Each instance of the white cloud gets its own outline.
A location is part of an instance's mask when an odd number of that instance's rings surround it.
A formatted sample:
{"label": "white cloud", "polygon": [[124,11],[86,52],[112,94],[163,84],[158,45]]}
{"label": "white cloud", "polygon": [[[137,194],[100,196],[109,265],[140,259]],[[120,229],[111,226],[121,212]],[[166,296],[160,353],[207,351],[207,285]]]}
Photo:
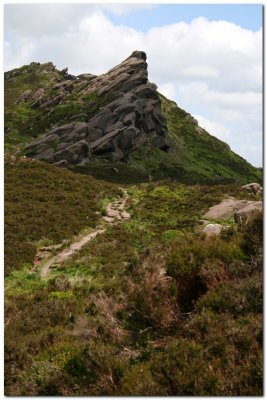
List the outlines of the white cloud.
{"label": "white cloud", "polygon": [[194,116],[197,120],[199,124],[199,126],[203,128],[212,135],[215,136],[221,140],[225,141],[225,142],[229,141],[230,137],[231,137],[229,129],[225,128],[225,126],[215,121],[208,120],[208,119],[200,115],[194,115]]}
{"label": "white cloud", "polygon": [[174,99],[176,96],[176,89],[174,84],[170,82],[165,82],[167,83],[164,83],[159,86],[158,87],[158,91],[166,97],[170,99]]}
{"label": "white cloud", "polygon": [[107,4],[101,5],[102,9],[106,10],[118,16],[126,15],[138,10],[154,8],[158,6],[154,4],[138,4],[122,3],[118,3],[116,4]]}
{"label": "white cloud", "polygon": [[194,66],[189,66],[185,68],[181,71],[182,75],[186,77],[198,79],[207,78],[205,79],[215,78],[219,77],[219,73],[218,69],[216,69],[207,65],[192,65]]}
{"label": "white cloud", "polygon": [[7,69],[17,68],[15,67],[21,66],[28,63],[32,56],[36,48],[36,47],[33,41],[29,41],[24,39],[20,39],[18,44],[17,42],[14,46],[14,44],[8,41],[5,41],[4,46],[5,55],[5,59],[10,68]]}
{"label": "white cloud", "polygon": [[150,4],[104,4],[100,5],[92,3],[80,4],[62,3],[40,4],[42,3],[30,4],[5,4],[5,30],[13,33],[35,38],[44,35],[54,35],[59,34],[77,27],[82,20],[89,17],[96,12],[103,10],[115,15],[120,16],[126,15],[138,10],[154,8],[157,6],[156,5]]}
{"label": "white cloud", "polygon": [[195,115],[194,113],[194,117],[198,120],[199,125],[206,130],[211,134],[221,140],[229,144],[232,150],[247,160],[252,159],[258,160],[257,166],[260,166],[262,161],[262,154],[261,145],[262,135],[261,131],[244,130],[240,120],[238,124],[235,131],[235,138],[231,129],[232,128],[227,128],[225,123],[224,125],[217,120],[215,121],[210,120],[200,115]]}
{"label": "white cloud", "polygon": [[70,26],[75,25],[85,16],[84,10],[86,9],[87,13],[92,13],[94,10],[94,6],[89,4],[85,9],[84,6],[74,7],[70,4],[7,4],[4,9],[5,13],[5,31],[12,35],[16,35],[25,36],[29,38],[37,38],[43,35],[49,35],[53,36],[64,33]]}
{"label": "white cloud", "polygon": [[239,154],[244,158],[247,160],[250,158],[259,160],[260,161],[257,165],[258,167],[262,166],[262,156],[263,158],[262,148],[259,148],[258,144],[254,144],[252,139],[249,142],[248,140],[248,144],[239,146],[238,154]]}
{"label": "white cloud", "polygon": [[[119,63],[135,50],[144,50],[147,54],[150,80],[155,82],[164,95],[176,101],[179,106],[194,115],[200,115],[213,134],[228,142],[236,152],[240,152],[243,144],[243,156],[255,165],[260,165],[261,150],[262,64],[262,31],[254,32],[225,21],[211,22],[204,18],[197,18],[189,24],[182,22],[150,29],[145,33],[126,26],[113,24],[97,4],[83,4],[76,7],[71,4],[32,5],[9,5],[6,9],[6,29],[5,64],[6,70],[34,61],[44,62],[51,61],[59,68],[69,67],[70,72],[76,74],[87,72],[101,74]],[[108,5],[109,10],[120,15],[128,11],[125,3],[117,6]],[[250,152],[244,146],[250,147],[251,136],[258,151]]]}

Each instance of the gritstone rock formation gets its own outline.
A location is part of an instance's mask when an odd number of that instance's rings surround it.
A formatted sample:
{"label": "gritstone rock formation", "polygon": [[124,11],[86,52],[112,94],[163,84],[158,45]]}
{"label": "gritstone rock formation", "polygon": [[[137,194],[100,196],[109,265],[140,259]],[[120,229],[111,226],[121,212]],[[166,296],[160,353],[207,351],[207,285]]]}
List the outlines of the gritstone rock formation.
{"label": "gritstone rock formation", "polygon": [[86,81],[85,87],[81,92],[82,96],[96,95],[100,98],[105,98],[104,105],[86,122],[71,122],[54,128],[36,140],[32,142],[26,147],[27,153],[31,157],[61,166],[66,166],[70,164],[83,165],[96,155],[113,162],[126,161],[130,152],[143,145],[152,146],[168,152],[172,145],[167,138],[167,127],[166,120],[161,111],[161,103],[157,91],[156,85],[149,82],[146,59],[146,53],[139,51],[134,51],[130,57],[104,75],[98,76],[90,75],[88,79],[87,75],[80,75],[76,80],[61,82],[62,90],[68,89],[82,80]]}

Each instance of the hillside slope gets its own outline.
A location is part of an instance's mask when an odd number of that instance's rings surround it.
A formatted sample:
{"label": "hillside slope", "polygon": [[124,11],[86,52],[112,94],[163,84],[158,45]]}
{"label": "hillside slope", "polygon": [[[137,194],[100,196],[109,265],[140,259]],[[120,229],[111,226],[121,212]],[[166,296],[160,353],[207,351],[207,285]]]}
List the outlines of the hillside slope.
{"label": "hillside slope", "polygon": [[217,183],[257,181],[261,180],[260,172],[243,159],[231,151],[229,146],[209,134],[199,126],[194,118],[157,92],[156,86],[148,81],[148,72],[145,53],[136,51],[124,61],[105,74],[98,76],[83,74],[76,77],[68,74],[67,70],[59,71],[51,63],[43,64],[33,63],[27,66],[5,73],[5,136],[6,152],[22,152],[28,156],[93,175],[96,177],[117,182],[132,183],[168,177],[186,183]]}
{"label": "hillside slope", "polygon": [[38,161],[22,158],[15,161],[8,158],[5,163],[5,272],[7,276],[12,271],[17,269],[28,263],[32,265],[38,245],[44,244],[55,244],[60,242],[64,239],[70,239],[74,235],[79,233],[83,228],[94,228],[101,215],[102,203],[120,191],[113,185],[98,181],[91,177],[79,175],[67,170],[57,168],[51,165]]}

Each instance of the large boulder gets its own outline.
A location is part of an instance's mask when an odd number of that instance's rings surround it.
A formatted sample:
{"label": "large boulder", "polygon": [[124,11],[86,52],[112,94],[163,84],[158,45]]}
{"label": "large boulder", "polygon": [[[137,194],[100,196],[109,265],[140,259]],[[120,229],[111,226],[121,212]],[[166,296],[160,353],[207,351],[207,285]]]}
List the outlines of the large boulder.
{"label": "large boulder", "polygon": [[248,183],[250,184],[243,185],[242,188],[251,193],[256,194],[257,194],[260,190],[262,194],[262,188],[259,183]]}
{"label": "large boulder", "polygon": [[253,202],[246,200],[239,200],[232,198],[229,198],[222,200],[222,202],[218,204],[211,207],[210,208],[203,216],[204,219],[210,219],[215,220],[223,218],[229,218],[233,216],[240,209]]}
{"label": "large boulder", "polygon": [[73,164],[77,164],[80,163],[85,157],[86,159],[90,158],[90,151],[88,143],[84,140],[82,140],[78,142],[70,145],[55,153],[54,156],[55,162],[58,164],[61,160],[65,160],[69,163]]}
{"label": "large boulder", "polygon": [[42,149],[40,150],[39,146],[42,144],[46,144],[50,146],[51,143],[60,141],[59,140],[59,137],[55,134],[48,134],[50,135],[45,135],[40,138],[35,140],[29,144],[25,147],[25,150],[29,151],[33,150],[33,154],[37,152],[38,153],[43,151]]}
{"label": "large boulder", "polygon": [[37,154],[39,154],[50,148],[50,145],[46,142],[47,143],[42,143],[36,146],[35,150]]}
{"label": "large boulder", "polygon": [[134,128],[130,127],[120,134],[118,138],[118,142],[119,148],[123,151],[130,150],[128,149],[132,148],[134,142],[134,138],[136,134],[136,130]]}
{"label": "large boulder", "polygon": [[54,158],[55,150],[52,148],[50,148],[46,150],[38,154],[39,155],[34,156],[35,159],[48,162],[49,163],[51,163],[55,161],[55,156]]}
{"label": "large boulder", "polygon": [[81,80],[91,81],[91,80],[96,78],[97,76],[98,75],[94,75],[92,74],[88,73],[86,74],[82,74],[78,75],[78,78]]}
{"label": "large boulder", "polygon": [[73,88],[73,81],[71,80],[66,80],[61,82],[60,82],[56,84],[52,87],[52,90],[58,90],[62,91],[71,92]]}
{"label": "large boulder", "polygon": [[106,108],[102,110],[94,117],[90,120],[88,124],[88,128],[99,128],[103,130],[106,126],[108,124],[109,124],[112,118],[112,114],[113,115],[111,111],[107,106]]}
{"label": "large boulder", "polygon": [[257,213],[262,212],[263,206],[263,202],[261,201],[254,201],[252,202],[236,212],[234,215],[234,219],[236,223],[241,224],[245,224],[249,221],[254,218]]}
{"label": "large boulder", "polygon": [[68,149],[73,152],[79,156],[84,157],[82,156],[87,157],[89,153],[90,152],[88,142],[84,140],[80,140],[80,141],[71,145]]}
{"label": "large boulder", "polygon": [[32,93],[32,90],[28,89],[29,90],[24,91],[19,97],[16,101],[15,104],[20,104],[18,103],[24,102],[30,98]]}
{"label": "large boulder", "polygon": [[108,139],[104,142],[103,142],[98,146],[94,149],[94,153],[97,154],[107,153],[112,152],[115,150],[115,146],[113,141],[109,139]]}
{"label": "large boulder", "polygon": [[87,133],[88,131],[88,124],[84,122],[75,122],[72,129],[72,132],[79,134],[83,133]]}
{"label": "large boulder", "polygon": [[61,127],[56,127],[52,129],[49,133],[50,134],[55,134],[61,136],[62,136],[71,132],[74,126],[74,122],[66,124],[59,126]]}
{"label": "large boulder", "polygon": [[157,92],[156,91],[154,85],[147,83],[149,84],[145,84],[141,85],[134,90],[135,95],[139,98],[149,99],[153,99],[157,100],[158,98]]}

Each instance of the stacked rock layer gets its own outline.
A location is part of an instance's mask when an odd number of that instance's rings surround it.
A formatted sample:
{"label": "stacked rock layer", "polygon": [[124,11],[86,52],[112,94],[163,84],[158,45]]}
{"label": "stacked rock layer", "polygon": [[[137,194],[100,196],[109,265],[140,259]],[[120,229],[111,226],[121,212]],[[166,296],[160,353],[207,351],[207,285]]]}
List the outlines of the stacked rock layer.
{"label": "stacked rock layer", "polygon": [[82,94],[87,95],[96,94],[99,98],[104,97],[109,99],[88,122],[73,122],[54,128],[27,146],[27,154],[31,157],[61,166],[66,166],[70,164],[77,164],[82,165],[90,161],[93,156],[100,156],[113,162],[126,161],[130,152],[143,145],[155,147],[168,152],[172,145],[167,138],[167,127],[166,120],[161,111],[161,105],[156,86],[148,81],[148,74],[145,52],[135,51],[130,57],[104,75],[98,76],[92,76]]}

